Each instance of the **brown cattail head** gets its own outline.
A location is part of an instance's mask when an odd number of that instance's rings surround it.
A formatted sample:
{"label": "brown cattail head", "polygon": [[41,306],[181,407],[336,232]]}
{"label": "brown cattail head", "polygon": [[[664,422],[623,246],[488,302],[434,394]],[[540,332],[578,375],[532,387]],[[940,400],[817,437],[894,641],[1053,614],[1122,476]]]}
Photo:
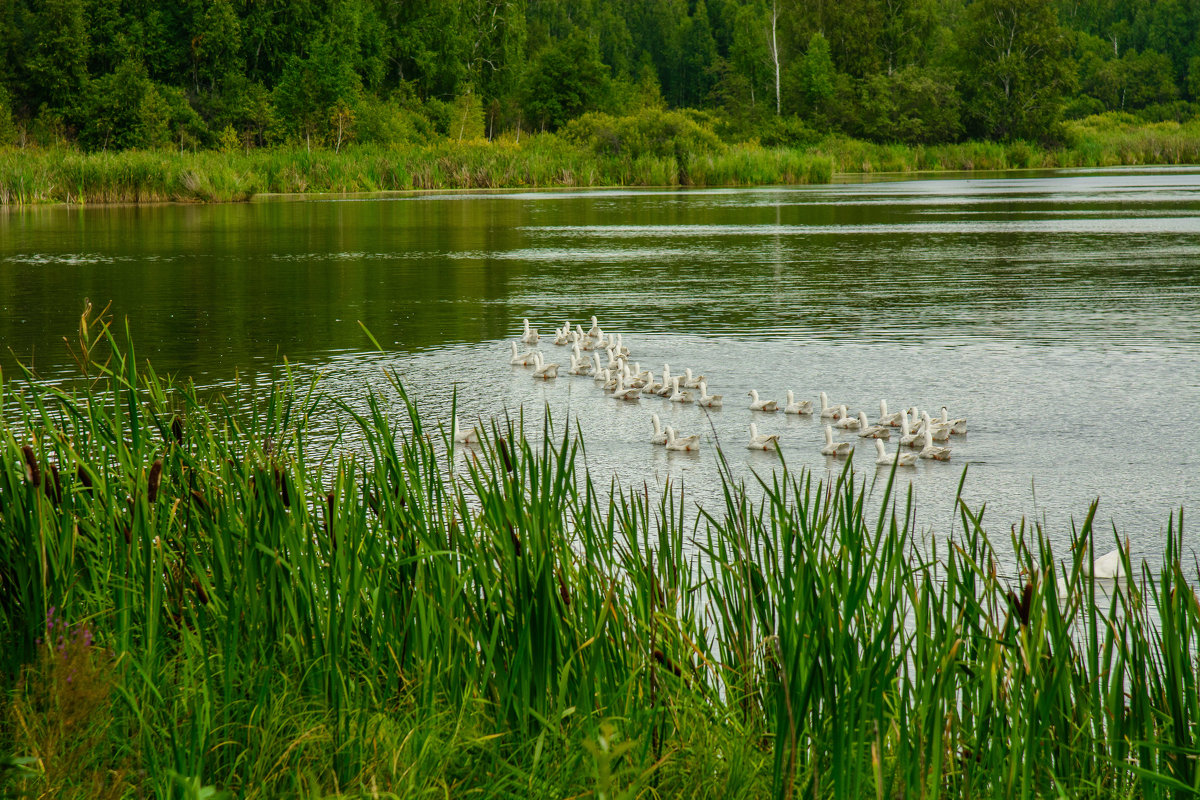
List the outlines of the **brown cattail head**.
{"label": "brown cattail head", "polygon": [[77,479],[80,485],[86,490],[90,492],[92,490],[93,484],[89,473],[81,464],[77,468]]}
{"label": "brown cattail head", "polygon": [[52,461],[47,462],[48,474],[44,483],[43,488],[46,495],[55,506],[60,505],[62,498],[62,492],[58,469],[56,463]]}
{"label": "brown cattail head", "polygon": [[207,605],[209,601],[208,596],[202,584],[197,577],[193,577],[193,589],[201,605]]}
{"label": "brown cattail head", "polygon": [[171,433],[174,439],[177,444],[182,444],[184,435],[184,426],[182,418],[176,415],[171,422]]}
{"label": "brown cattail head", "polygon": [[569,608],[571,603],[570,595],[565,584],[561,570],[558,570],[556,575],[559,588],[560,597],[565,607]]}
{"label": "brown cattail head", "polygon": [[278,467],[274,467],[274,478],[276,486],[280,494],[282,502],[284,506],[290,508],[290,498],[287,477],[284,471]]}
{"label": "brown cattail head", "polygon": [[326,518],[327,532],[330,538],[331,546],[333,551],[337,551],[337,542],[336,533],[333,527],[333,520],[336,496],[334,491],[329,491],[326,496],[326,502],[327,516]]}
{"label": "brown cattail head", "polygon": [[148,476],[147,491],[149,503],[153,505],[156,501],[161,479],[163,464],[162,459],[157,459],[153,463]]}
{"label": "brown cattail head", "polygon": [[497,441],[497,448],[501,456],[506,472],[511,473],[513,469],[511,458],[508,449],[508,445],[507,441],[504,437],[500,437]]}
{"label": "brown cattail head", "polygon": [[41,472],[33,448],[26,444],[22,449],[25,465],[26,479],[35,489],[41,485]]}
{"label": "brown cattail head", "polygon": [[376,517],[381,517],[381,510],[379,498],[373,489],[364,489],[364,496],[366,504]]}
{"label": "brown cattail head", "polygon": [[1029,624],[1034,588],[1031,582],[1025,584],[1023,591],[1019,607],[1019,612],[1023,626]]}
{"label": "brown cattail head", "polygon": [[655,648],[652,652],[653,658],[666,669],[677,676],[682,676],[682,670],[664,653],[659,649]]}
{"label": "brown cattail head", "polygon": [[514,552],[517,557],[522,557],[523,553],[523,550],[521,542],[511,523],[507,523],[507,527],[514,547]]}

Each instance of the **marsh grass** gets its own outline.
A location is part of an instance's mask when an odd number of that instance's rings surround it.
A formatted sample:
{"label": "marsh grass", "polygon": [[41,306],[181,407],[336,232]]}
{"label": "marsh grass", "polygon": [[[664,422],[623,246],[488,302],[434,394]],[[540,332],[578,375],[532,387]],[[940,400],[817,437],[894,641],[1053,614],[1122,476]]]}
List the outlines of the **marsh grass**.
{"label": "marsh grass", "polygon": [[1143,123],[1119,114],[1104,114],[1064,125],[1065,146],[1049,149],[1025,142],[974,142],[921,146],[878,144],[832,135],[807,148],[766,147],[754,142],[693,146],[660,147],[653,151],[605,150],[553,134],[501,137],[492,142],[443,140],[390,147],[362,145],[333,150],[285,147],[237,152],[122,151],[86,154],[72,149],[0,149],[0,206],[50,203],[237,202],[264,193],[335,193],[426,190],[626,186],[744,186],[829,183],[835,174],[1192,164],[1200,162],[1200,122]]}
{"label": "marsh grass", "polygon": [[[45,729],[63,729],[64,690],[47,662],[48,617],[93,631],[112,694],[89,693],[106,723],[78,763],[101,764],[121,795],[200,796],[213,787],[242,796],[723,796],[822,797],[991,796],[1186,797],[1200,789],[1196,758],[1200,741],[1200,612],[1195,555],[1183,551],[1182,518],[1172,517],[1158,568],[1124,562],[1132,579],[1108,595],[1080,567],[1113,542],[1092,526],[1093,506],[1064,553],[1055,553],[1040,528],[1020,527],[1011,535],[1020,575],[1002,576],[981,516],[960,503],[960,531],[927,555],[916,541],[911,500],[881,478],[882,506],[874,518],[850,465],[829,484],[783,466],[747,487],[723,466],[724,506],[696,511],[681,492],[594,485],[569,420],[546,422],[550,435],[532,441],[517,420],[491,422],[481,445],[466,450],[420,416],[393,375],[390,396],[370,395],[361,408],[339,404],[284,371],[258,401],[202,397],[193,387],[158,376],[105,327],[88,378],[63,388],[23,377],[0,386],[0,668],[8,704],[0,751],[22,770],[7,772],[9,794],[85,793],[95,769],[66,779],[45,739],[13,721],[33,702],[46,709]],[[336,416],[347,424],[337,441],[314,452],[309,432]]]}

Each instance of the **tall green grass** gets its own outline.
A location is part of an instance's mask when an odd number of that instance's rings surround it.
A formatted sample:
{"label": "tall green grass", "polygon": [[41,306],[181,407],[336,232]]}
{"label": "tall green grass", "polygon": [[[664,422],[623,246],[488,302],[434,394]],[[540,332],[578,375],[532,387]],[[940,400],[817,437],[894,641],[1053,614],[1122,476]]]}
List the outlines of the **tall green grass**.
{"label": "tall green grass", "polygon": [[[1186,797],[1200,790],[1200,624],[1195,556],[1183,551],[1182,518],[1172,518],[1158,569],[1123,561],[1133,580],[1110,589],[1081,568],[1113,542],[1085,517],[1068,552],[1054,553],[1041,529],[1021,527],[1010,536],[1021,574],[1004,576],[980,515],[960,504],[961,531],[927,553],[915,535],[911,502],[887,480],[877,516],[849,466],[829,484],[783,467],[752,486],[736,483],[724,467],[724,506],[696,511],[681,495],[595,484],[569,420],[548,420],[544,439],[527,439],[520,419],[491,421],[480,446],[464,449],[418,414],[399,381],[357,409],[332,401],[314,384],[282,372],[266,392],[209,397],[157,375],[108,333],[87,340],[89,374],[65,389],[27,376],[0,386],[0,670],[7,707],[0,739],[0,779],[19,796],[120,796],[197,797],[214,788],[245,796],[448,796],[1075,797]],[[317,447],[309,436],[338,417],[348,424],[334,442]]]}
{"label": "tall green grass", "polygon": [[1066,145],[1051,150],[1025,142],[975,142],[922,146],[877,144],[831,135],[809,148],[764,147],[754,142],[671,148],[664,146],[652,151],[610,151],[552,134],[500,138],[493,142],[444,140],[391,147],[368,145],[345,147],[340,152],[289,147],[228,153],[216,152],[127,151],[87,154],[74,150],[0,150],[0,205],[47,203],[226,202],[245,200],[262,193],[336,193],[422,190],[624,186],[732,186],[827,183],[837,174],[963,170],[990,170],[1200,163],[1200,122],[1144,123],[1109,113],[1065,125]]}

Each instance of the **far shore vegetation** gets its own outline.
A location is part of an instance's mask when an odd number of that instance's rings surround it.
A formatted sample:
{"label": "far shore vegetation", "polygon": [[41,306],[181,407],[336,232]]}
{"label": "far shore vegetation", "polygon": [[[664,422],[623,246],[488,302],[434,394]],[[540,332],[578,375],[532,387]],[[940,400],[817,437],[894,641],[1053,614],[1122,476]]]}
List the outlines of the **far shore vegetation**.
{"label": "far shore vegetation", "polygon": [[1200,154],[1200,6],[1180,0],[1134,3],[1045,0],[864,0],[824,3],[789,0],[475,0],[397,3],[380,0],[306,0],[266,4],[227,0],[12,0],[0,5],[0,204],[242,200],[259,193],[586,186],[733,186],[824,182],[843,173],[896,172],[1197,163]]}
{"label": "far shore vegetation", "polygon": [[568,124],[562,131],[463,141],[441,138],[425,144],[352,144],[336,149],[298,145],[199,151],[165,149],[85,152],[70,146],[0,150],[0,205],[244,201],[261,194],[384,192],[388,191],[630,186],[647,187],[724,187],[827,183],[839,174],[1028,169],[1192,164],[1200,162],[1200,121],[1150,123],[1114,112],[1064,124],[1062,143],[1051,147],[1025,141],[972,141],[937,144],[880,144],[835,134],[813,135],[804,147],[765,143],[760,140],[725,143],[702,113],[653,110],[624,118],[592,113]]}

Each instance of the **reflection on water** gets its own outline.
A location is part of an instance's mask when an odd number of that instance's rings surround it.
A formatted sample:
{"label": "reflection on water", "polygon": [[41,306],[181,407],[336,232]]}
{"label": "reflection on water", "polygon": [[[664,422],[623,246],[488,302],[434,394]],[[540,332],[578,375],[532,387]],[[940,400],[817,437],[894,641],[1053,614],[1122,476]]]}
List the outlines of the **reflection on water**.
{"label": "reflection on water", "polygon": [[[821,390],[875,416],[880,397],[895,409],[912,403],[969,417],[970,431],[948,464],[922,463],[910,473],[924,526],[948,531],[961,468],[968,463],[967,502],[988,505],[986,518],[999,533],[1024,514],[1046,519],[1060,541],[1094,496],[1101,496],[1100,516],[1131,537],[1135,554],[1159,552],[1169,509],[1193,502],[1200,447],[1200,290],[1200,171],[1120,170],[1103,173],[847,184],[789,189],[516,193],[254,203],[249,205],[16,210],[0,214],[0,364],[11,369],[10,349],[49,376],[69,368],[60,337],[74,330],[84,296],[128,318],[140,351],[157,366],[214,385],[282,358],[322,370],[332,393],[354,400],[366,382],[381,386],[380,365],[394,366],[429,413],[445,415],[454,388],[466,418],[523,409],[535,429],[548,402],[555,424],[578,424],[586,437],[588,465],[602,482],[616,474],[625,485],[680,483],[694,500],[714,500],[714,443],[720,440],[739,476],[773,467],[776,455],[747,451],[749,388],[781,399],[788,387],[807,398]],[[627,406],[609,399],[590,380],[565,376],[544,386],[507,363],[507,342],[527,316],[544,331],[595,313],[612,332],[621,331],[642,367],[691,367],[709,375],[710,391],[726,394],[726,409],[711,414],[653,399]],[[777,414],[757,420],[761,429],[779,433],[789,463],[826,471],[818,423]],[[652,411],[682,430],[706,435],[701,454],[670,453],[647,444]],[[390,352],[370,355],[360,319]],[[870,446],[859,449],[861,473],[875,475]],[[567,363],[566,350],[544,344],[549,359]]]}

